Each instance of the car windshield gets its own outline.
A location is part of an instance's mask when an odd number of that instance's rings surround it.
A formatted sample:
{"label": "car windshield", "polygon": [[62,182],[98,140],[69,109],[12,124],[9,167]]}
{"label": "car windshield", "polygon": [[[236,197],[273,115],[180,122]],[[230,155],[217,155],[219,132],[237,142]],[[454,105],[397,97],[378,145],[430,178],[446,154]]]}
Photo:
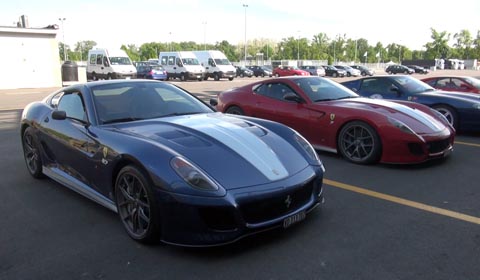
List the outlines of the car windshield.
{"label": "car windshield", "polygon": [[225,59],[215,59],[215,63],[218,65],[231,65],[230,61],[228,59],[224,58]]}
{"label": "car windshield", "polygon": [[200,64],[198,60],[199,59],[193,58],[182,58],[182,61],[184,65],[200,65]]}
{"label": "car windshield", "polygon": [[110,63],[113,65],[130,65],[132,64],[131,60],[127,57],[110,57]]}
{"label": "car windshield", "polygon": [[435,89],[426,83],[410,76],[397,76],[393,77],[390,77],[395,81],[408,92],[411,93],[420,93],[425,92],[434,91]]}
{"label": "car windshield", "polygon": [[309,77],[307,78],[299,78],[293,79],[296,84],[302,89],[312,102],[317,102],[334,100],[359,97],[357,94],[345,87],[331,80],[318,77]]}
{"label": "car windshield", "polygon": [[99,124],[104,124],[165,117],[175,115],[181,115],[214,112],[211,108],[183,90],[171,84],[159,82],[154,82],[126,81],[127,82],[114,83],[92,86],[91,89],[93,96],[96,111]]}
{"label": "car windshield", "polygon": [[465,80],[467,80],[471,85],[480,90],[480,80],[475,78],[470,77],[466,77]]}

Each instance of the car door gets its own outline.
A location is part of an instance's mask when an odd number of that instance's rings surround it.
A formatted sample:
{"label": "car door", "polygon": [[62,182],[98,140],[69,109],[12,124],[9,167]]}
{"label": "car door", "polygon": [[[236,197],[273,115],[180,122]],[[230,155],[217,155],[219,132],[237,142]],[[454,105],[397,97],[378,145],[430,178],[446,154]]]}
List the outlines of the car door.
{"label": "car door", "polygon": [[286,94],[293,94],[299,97],[301,96],[290,87],[282,82],[273,82],[269,83],[266,83],[255,89],[254,96],[255,94],[255,112],[253,116],[279,122],[293,128],[305,136],[311,128],[308,119],[311,117],[309,112],[305,107],[306,104],[288,100],[284,98]]}
{"label": "car door", "polygon": [[92,161],[92,158],[97,150],[98,145],[88,128],[88,121],[83,98],[80,92],[75,91],[71,92],[63,92],[54,97],[52,105],[56,107],[56,111],[65,111],[66,115],[66,119],[59,119],[55,117],[53,112],[44,119],[43,124],[42,139],[47,151],[48,155],[55,164],[57,168],[85,184],[90,185],[90,181],[89,176],[95,173]]}

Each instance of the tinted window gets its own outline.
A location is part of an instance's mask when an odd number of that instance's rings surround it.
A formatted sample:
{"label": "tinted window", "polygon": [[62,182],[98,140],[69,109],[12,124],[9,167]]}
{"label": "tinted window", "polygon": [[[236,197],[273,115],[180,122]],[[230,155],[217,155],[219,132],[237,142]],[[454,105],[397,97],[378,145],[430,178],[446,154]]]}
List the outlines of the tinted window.
{"label": "tinted window", "polygon": [[294,91],[288,86],[282,83],[269,83],[261,86],[254,90],[257,94],[265,96],[271,98],[284,101],[284,98],[285,94],[290,93],[294,93]]}
{"label": "tinted window", "polygon": [[67,117],[79,120],[86,121],[86,116],[84,106],[81,97],[78,93],[67,93],[62,96],[58,104],[58,110],[61,110],[66,112]]}

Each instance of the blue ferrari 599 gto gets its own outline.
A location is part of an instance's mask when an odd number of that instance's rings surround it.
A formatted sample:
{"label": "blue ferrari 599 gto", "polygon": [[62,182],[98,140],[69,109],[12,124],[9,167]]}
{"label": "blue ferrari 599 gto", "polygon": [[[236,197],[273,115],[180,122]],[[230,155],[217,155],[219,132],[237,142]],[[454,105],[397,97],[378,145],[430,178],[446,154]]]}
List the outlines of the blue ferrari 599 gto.
{"label": "blue ferrari 599 gto", "polygon": [[186,91],[169,83],[141,80],[115,80],[73,85],[56,91],[41,101],[29,104],[23,111],[21,122],[21,137],[27,170],[35,178],[48,177],[116,212],[130,237],[141,242],[163,241],[167,243],[191,246],[208,246],[229,243],[256,232],[277,227],[288,227],[304,219],[308,213],[323,201],[322,183],[324,167],[311,145],[295,131],[279,123],[253,118],[220,114]]}

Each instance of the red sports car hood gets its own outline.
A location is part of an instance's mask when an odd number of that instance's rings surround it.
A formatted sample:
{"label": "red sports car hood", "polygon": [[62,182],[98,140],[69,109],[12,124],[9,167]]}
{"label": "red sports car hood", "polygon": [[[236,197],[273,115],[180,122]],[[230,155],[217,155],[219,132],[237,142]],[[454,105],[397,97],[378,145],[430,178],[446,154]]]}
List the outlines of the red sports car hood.
{"label": "red sports car hood", "polygon": [[416,134],[435,134],[443,131],[448,127],[437,118],[422,111],[399,103],[379,99],[361,98],[355,98],[353,99],[345,99],[334,101],[336,106],[354,109],[371,111],[399,121],[411,128]]}

